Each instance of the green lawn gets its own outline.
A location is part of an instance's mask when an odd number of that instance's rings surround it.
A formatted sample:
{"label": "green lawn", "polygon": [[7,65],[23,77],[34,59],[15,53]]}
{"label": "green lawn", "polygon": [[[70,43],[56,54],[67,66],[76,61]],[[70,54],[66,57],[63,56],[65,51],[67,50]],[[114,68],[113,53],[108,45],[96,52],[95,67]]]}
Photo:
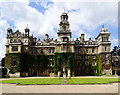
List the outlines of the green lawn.
{"label": "green lawn", "polygon": [[54,78],[38,78],[34,79],[17,79],[3,80],[0,82],[5,83],[14,83],[22,85],[35,84],[61,84],[62,83],[62,79]]}
{"label": "green lawn", "polygon": [[116,78],[70,78],[72,79],[67,79],[67,84],[108,84],[112,82],[120,82],[120,79]]}
{"label": "green lawn", "polygon": [[[62,82],[62,78],[58,79],[60,78],[34,78],[36,79],[32,78],[34,79],[14,79],[4,80],[0,81],[0,82],[5,83],[14,83],[22,85],[38,84],[61,84]],[[108,84],[112,82],[120,82],[120,78],[118,81],[118,78],[73,78],[69,79],[65,79],[67,80],[67,84]]]}

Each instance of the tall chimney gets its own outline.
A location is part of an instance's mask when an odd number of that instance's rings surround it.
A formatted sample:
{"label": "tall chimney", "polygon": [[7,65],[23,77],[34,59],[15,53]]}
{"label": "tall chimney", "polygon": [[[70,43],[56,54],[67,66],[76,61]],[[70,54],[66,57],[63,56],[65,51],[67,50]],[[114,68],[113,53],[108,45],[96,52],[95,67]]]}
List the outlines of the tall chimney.
{"label": "tall chimney", "polygon": [[81,41],[84,41],[84,34],[81,34]]}
{"label": "tall chimney", "polygon": [[48,34],[45,34],[45,40],[48,40],[49,36]]}

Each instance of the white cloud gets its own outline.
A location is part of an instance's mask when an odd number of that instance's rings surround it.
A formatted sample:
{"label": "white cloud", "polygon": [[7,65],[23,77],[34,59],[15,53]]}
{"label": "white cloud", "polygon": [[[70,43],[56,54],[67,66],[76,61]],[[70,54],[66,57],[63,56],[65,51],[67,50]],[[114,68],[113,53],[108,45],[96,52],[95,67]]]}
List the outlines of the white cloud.
{"label": "white cloud", "polygon": [[8,26],[8,24],[6,20],[1,20],[0,18],[0,59],[4,57],[5,55],[6,47],[5,49],[6,37],[6,30]]}
{"label": "white cloud", "polygon": [[111,38],[111,42],[115,45],[118,45],[118,39],[114,38],[112,40]]}
{"label": "white cloud", "polygon": [[112,42],[111,46],[111,48],[112,46],[111,51],[114,46],[118,46],[118,39],[117,38],[113,38],[112,40],[111,38],[111,44]]}

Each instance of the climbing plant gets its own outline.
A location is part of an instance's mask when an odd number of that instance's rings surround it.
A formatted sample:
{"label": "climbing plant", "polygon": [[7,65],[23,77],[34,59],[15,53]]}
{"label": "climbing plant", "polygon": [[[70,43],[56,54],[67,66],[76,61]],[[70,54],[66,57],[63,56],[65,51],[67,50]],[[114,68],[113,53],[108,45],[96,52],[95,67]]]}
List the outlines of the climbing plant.
{"label": "climbing plant", "polygon": [[57,73],[61,68],[61,65],[65,65],[66,67],[71,69],[71,75],[74,69],[74,62],[73,64],[74,60],[74,53],[55,53],[54,58],[54,70],[56,75]]}
{"label": "climbing plant", "polygon": [[20,68],[20,72],[22,73],[26,72],[29,73],[29,70],[32,69],[37,72],[40,71],[45,71],[47,68],[48,70],[49,60],[47,55],[38,55],[34,56],[36,55],[31,55],[27,53],[23,53],[25,54],[22,54]]}
{"label": "climbing plant", "polygon": [[100,55],[96,55],[97,63],[97,74],[98,76],[102,76],[102,69],[101,60],[101,56]]}
{"label": "climbing plant", "polygon": [[93,67],[92,64],[93,60],[92,56],[89,56],[89,60],[88,58],[89,64],[89,68],[88,66],[89,70],[89,75],[94,75]]}

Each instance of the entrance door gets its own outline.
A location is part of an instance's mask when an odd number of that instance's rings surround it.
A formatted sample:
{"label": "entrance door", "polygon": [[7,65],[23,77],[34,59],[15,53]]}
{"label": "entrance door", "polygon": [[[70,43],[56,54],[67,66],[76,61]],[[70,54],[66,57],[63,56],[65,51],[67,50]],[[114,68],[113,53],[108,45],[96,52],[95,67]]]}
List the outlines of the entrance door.
{"label": "entrance door", "polygon": [[115,75],[115,70],[114,71],[113,69],[112,74]]}

